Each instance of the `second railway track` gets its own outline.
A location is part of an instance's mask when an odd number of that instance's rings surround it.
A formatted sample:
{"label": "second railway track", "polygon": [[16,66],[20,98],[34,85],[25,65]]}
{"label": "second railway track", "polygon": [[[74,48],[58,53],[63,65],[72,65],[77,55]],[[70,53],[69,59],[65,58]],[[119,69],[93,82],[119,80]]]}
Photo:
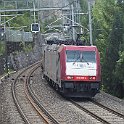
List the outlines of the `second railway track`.
{"label": "second railway track", "polygon": [[84,111],[96,119],[105,124],[124,124],[124,115],[122,115],[122,114],[111,109],[101,104],[94,100],[92,100],[85,102],[77,102],[71,99],[70,102],[80,109]]}
{"label": "second railway track", "polygon": [[23,71],[19,74],[18,75],[15,80],[13,78],[14,82],[12,84],[11,90],[12,88],[12,94],[14,101],[15,104],[20,114],[23,119],[24,123],[29,124],[36,124],[34,123],[43,124],[52,124],[50,123],[58,124],[58,123],[46,110],[45,112],[45,108],[39,103],[38,102],[38,101],[34,94],[32,93],[29,84],[30,86],[30,77],[31,77],[33,72],[40,66],[40,63],[37,63],[33,65]]}

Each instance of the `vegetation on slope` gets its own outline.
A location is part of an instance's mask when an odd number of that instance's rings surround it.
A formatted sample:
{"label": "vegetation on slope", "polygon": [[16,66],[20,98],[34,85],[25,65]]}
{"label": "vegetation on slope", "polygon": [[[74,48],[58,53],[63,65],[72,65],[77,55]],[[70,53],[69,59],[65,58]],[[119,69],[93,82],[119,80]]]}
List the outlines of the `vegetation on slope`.
{"label": "vegetation on slope", "polygon": [[98,47],[100,51],[101,55],[102,75],[102,81],[104,88],[105,91],[112,94],[122,98],[124,97],[124,55],[124,11],[124,3],[120,0],[115,3],[115,0],[96,0],[96,2],[92,10],[93,18],[93,38],[95,43]]}

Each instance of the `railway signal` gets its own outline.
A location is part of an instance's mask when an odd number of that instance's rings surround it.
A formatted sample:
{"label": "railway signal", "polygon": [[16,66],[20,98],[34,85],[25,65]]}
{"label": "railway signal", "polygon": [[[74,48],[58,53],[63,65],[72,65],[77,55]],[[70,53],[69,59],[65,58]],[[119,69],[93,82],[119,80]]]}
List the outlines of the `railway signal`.
{"label": "railway signal", "polygon": [[40,32],[40,24],[38,23],[32,23],[31,26],[31,30],[33,33],[37,33]]}

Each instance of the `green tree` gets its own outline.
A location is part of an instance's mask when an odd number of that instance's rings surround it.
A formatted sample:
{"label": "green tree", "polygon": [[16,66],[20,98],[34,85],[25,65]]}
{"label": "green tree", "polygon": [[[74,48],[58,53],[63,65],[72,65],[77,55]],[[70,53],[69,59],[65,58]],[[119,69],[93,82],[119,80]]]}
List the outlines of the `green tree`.
{"label": "green tree", "polygon": [[117,77],[114,76],[116,63],[117,62],[119,58],[119,53],[118,55],[119,49],[119,47],[123,40],[122,26],[123,24],[121,18],[121,16],[117,13],[119,12],[117,12],[113,25],[113,27],[108,40],[109,44],[108,45],[108,49],[106,54],[106,58],[104,60],[103,68],[104,66],[103,75],[103,80],[106,87],[107,91],[112,91],[113,93],[113,90],[112,90],[114,86],[112,86],[116,83],[118,83],[117,79],[118,81]]}
{"label": "green tree", "polygon": [[105,58],[106,54],[106,50],[108,46],[108,39],[110,31],[111,27],[112,29],[113,19],[114,21],[115,5],[114,0],[96,0],[95,5],[94,5],[92,14],[93,16],[93,41],[97,46],[99,49],[101,56],[101,62],[103,65],[103,61]]}
{"label": "green tree", "polygon": [[119,52],[119,58],[121,58],[117,61],[116,68],[116,73],[115,73],[118,78],[119,78],[120,82],[122,82],[124,85],[124,50],[123,52]]}
{"label": "green tree", "polygon": [[16,17],[16,18],[11,21],[10,20],[10,25],[13,27],[17,27],[26,26],[28,27],[24,28],[25,31],[29,31],[30,32],[31,31],[30,27],[32,22],[33,22],[33,20],[30,16],[30,14],[31,13],[27,12],[23,14]]}
{"label": "green tree", "polygon": [[118,80],[118,82],[116,85],[118,86],[119,83],[119,86],[120,84],[119,89],[118,87],[116,88],[117,90],[118,88],[117,92],[115,92],[115,95],[121,98],[123,98],[124,96],[124,14],[123,16],[124,10],[124,2],[123,4],[122,0],[119,0],[117,4],[118,7],[120,12],[119,14],[121,15],[122,23],[123,23],[121,29],[122,32],[121,32],[123,36],[122,37],[122,42],[120,43],[119,50],[119,59],[116,63],[115,76]]}
{"label": "green tree", "polygon": [[[123,64],[124,60],[123,62],[124,43],[124,13],[124,4],[121,0],[116,2],[115,4],[115,0],[96,0],[96,2],[93,8],[93,40],[99,49],[101,55],[102,73],[102,81],[104,84],[105,89],[106,91],[115,95],[119,96],[118,94],[119,92],[116,94],[113,88],[119,84],[119,82],[123,82],[123,78],[121,77],[124,77],[123,72],[124,69]],[[119,76],[120,74],[120,78]]]}

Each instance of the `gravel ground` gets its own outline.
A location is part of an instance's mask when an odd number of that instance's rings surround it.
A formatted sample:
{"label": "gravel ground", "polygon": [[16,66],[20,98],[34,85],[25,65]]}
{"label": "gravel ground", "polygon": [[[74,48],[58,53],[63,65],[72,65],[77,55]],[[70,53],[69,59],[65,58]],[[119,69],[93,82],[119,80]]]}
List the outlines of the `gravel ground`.
{"label": "gravel ground", "polygon": [[[9,79],[5,81],[0,84],[0,107],[1,105],[0,110],[0,124],[24,124],[24,123],[21,118],[17,110],[13,101],[11,90],[11,85],[12,81],[10,76],[10,79]],[[15,78],[16,74],[14,74],[14,76]]]}
{"label": "gravel ground", "polygon": [[4,83],[0,84],[0,124],[9,124],[10,123],[10,119],[11,118],[7,117],[8,106],[7,108],[6,102],[6,98],[4,96],[4,92],[5,94],[4,90],[7,85],[8,84],[2,84]]}

